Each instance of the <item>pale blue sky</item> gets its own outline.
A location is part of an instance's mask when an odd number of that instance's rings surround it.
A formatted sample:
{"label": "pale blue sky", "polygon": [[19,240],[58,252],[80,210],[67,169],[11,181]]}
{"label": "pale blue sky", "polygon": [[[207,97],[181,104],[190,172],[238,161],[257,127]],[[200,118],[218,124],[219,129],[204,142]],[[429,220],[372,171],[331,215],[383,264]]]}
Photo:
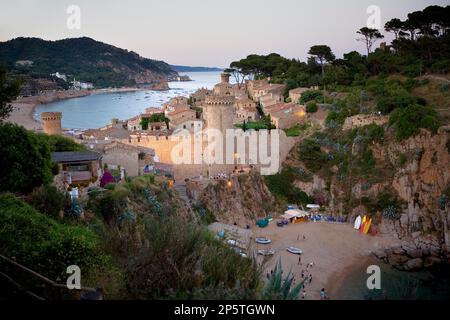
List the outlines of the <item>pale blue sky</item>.
{"label": "pale blue sky", "polygon": [[[145,57],[163,60],[173,64],[212,66],[226,66],[232,61],[252,53],[265,54],[272,52],[277,52],[287,57],[305,59],[310,46],[317,44],[328,44],[339,58],[344,53],[355,49],[364,53],[363,44],[356,41],[355,31],[365,25],[368,17],[366,10],[369,5],[378,5],[381,10],[381,24],[393,17],[405,18],[407,13],[435,4],[443,6],[448,4],[448,0],[441,1],[407,0],[276,0],[269,1],[261,0],[121,0],[0,0],[0,42],[21,36],[30,36],[53,40],[70,37],[88,36],[113,45],[135,51]],[[81,7],[81,30],[69,30],[66,26],[67,15],[66,10],[71,3]]]}

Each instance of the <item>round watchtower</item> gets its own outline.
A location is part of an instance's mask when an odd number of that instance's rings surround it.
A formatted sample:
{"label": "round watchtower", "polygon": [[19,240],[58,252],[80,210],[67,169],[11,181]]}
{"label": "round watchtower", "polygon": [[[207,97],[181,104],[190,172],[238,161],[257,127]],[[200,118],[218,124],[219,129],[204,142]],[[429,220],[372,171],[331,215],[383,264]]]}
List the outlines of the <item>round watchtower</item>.
{"label": "round watchtower", "polygon": [[43,124],[44,132],[48,134],[54,134],[58,135],[62,133],[61,121],[62,117],[62,113],[60,112],[44,112],[42,113],[41,114],[41,120]]}
{"label": "round watchtower", "polygon": [[206,128],[212,128],[217,129],[224,133],[226,129],[230,129],[233,128],[234,112],[234,104],[235,100],[234,96],[226,96],[210,95],[205,97],[205,103],[203,109],[203,115],[206,122]]}

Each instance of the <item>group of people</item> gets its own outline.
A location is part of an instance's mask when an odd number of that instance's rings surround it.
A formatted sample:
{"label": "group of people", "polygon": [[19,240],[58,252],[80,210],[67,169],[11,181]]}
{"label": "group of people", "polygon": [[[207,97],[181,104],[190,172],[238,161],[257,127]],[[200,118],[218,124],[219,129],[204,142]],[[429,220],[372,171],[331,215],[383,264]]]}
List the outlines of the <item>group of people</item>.
{"label": "group of people", "polygon": [[[301,293],[302,299],[306,299],[306,287],[307,285],[312,283],[312,275],[311,271],[314,265],[314,262],[311,262],[306,265],[306,269],[302,269],[301,272],[301,278],[303,282],[303,288]],[[323,300],[328,299],[328,295],[323,287],[320,292],[320,299]],[[298,261],[298,265],[302,265],[301,258],[302,260],[302,257],[300,253]]]}

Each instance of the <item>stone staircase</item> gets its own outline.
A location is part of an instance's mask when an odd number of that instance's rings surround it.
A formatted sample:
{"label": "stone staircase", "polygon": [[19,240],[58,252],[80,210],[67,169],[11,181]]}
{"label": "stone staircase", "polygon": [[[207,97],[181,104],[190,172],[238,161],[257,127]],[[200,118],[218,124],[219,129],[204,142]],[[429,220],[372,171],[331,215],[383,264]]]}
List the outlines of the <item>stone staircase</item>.
{"label": "stone staircase", "polygon": [[187,194],[186,186],[183,184],[178,184],[180,185],[175,185],[174,188],[178,193],[181,199],[188,205],[190,205],[190,200]]}

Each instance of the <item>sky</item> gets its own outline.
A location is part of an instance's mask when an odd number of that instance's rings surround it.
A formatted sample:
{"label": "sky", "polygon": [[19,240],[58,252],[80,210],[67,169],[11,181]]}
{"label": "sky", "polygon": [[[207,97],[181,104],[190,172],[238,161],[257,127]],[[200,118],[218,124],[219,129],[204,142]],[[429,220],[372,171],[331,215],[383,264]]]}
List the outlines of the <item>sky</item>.
{"label": "sky", "polygon": [[[276,52],[286,57],[306,60],[308,50],[312,45],[321,44],[329,45],[338,58],[344,53],[355,50],[364,53],[364,44],[356,41],[356,30],[366,25],[373,12],[367,13],[368,6],[374,5],[379,8],[380,26],[395,16],[405,20],[407,13],[422,9],[429,5],[448,5],[448,0],[439,1],[409,0],[246,0],[67,0],[0,0],[0,41],[6,41],[16,37],[37,37],[49,40],[86,36],[115,46],[134,51],[147,58],[162,60],[172,64],[195,66],[209,66],[226,67],[233,61],[243,58],[250,54],[265,54]],[[72,16],[66,12],[70,5],[76,5],[80,10],[80,28],[67,28],[67,20]],[[385,33],[387,42],[392,38]]]}

